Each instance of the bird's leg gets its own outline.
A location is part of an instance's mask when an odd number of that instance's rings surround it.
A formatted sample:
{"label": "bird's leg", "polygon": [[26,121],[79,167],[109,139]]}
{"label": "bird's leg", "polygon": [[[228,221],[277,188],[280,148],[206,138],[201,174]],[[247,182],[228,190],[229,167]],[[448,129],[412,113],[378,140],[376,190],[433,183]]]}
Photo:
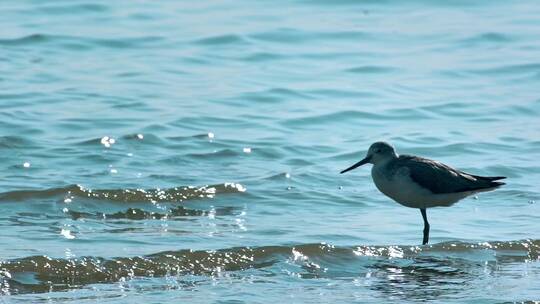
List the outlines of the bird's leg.
{"label": "bird's leg", "polygon": [[428,243],[429,237],[429,232],[430,226],[427,219],[426,209],[425,208],[421,208],[420,210],[423,218],[424,223],[423,238],[423,245],[425,245]]}

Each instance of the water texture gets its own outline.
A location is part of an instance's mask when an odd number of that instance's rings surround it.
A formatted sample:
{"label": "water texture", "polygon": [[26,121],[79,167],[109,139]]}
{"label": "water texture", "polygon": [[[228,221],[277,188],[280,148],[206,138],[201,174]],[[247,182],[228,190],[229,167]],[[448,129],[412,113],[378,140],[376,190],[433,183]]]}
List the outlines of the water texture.
{"label": "water texture", "polygon": [[[176,302],[209,303],[373,303],[387,302],[482,303],[540,301],[540,94],[540,6],[534,1],[321,1],[59,1],[0,1],[0,303],[58,302],[63,303],[155,303]],[[421,246],[422,222],[419,210],[402,207],[379,193],[371,181],[368,166],[342,176],[338,172],[362,158],[369,145],[376,140],[389,140],[400,153],[423,155],[478,175],[507,176],[507,186],[469,198],[451,207],[427,210],[431,225],[431,246]]]}

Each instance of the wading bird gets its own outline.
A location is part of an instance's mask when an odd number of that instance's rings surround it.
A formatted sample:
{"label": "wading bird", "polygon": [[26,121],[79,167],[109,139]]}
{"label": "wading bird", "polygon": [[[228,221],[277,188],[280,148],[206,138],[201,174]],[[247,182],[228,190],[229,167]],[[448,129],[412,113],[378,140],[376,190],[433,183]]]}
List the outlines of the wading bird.
{"label": "wading bird", "polygon": [[398,155],[393,147],[385,142],[375,142],[370,147],[365,158],[340,173],[346,172],[368,163],[374,164],[371,171],[372,178],[377,188],[384,194],[403,206],[420,209],[424,221],[423,240],[424,245],[428,243],[430,226],[427,219],[426,209],[433,207],[449,206],[470,195],[480,192],[491,191],[505,183],[496,181],[506,178],[501,176],[493,177],[479,176],[463,172],[436,161],[416,156],[404,155]]}

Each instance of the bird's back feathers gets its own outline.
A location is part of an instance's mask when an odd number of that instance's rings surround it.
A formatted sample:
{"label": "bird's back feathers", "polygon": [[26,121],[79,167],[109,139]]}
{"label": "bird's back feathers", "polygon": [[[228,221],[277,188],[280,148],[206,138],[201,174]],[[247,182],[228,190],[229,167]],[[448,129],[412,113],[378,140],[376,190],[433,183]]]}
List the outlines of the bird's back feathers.
{"label": "bird's back feathers", "polygon": [[387,165],[390,166],[391,171],[395,172],[402,167],[406,167],[412,180],[422,187],[427,189],[436,194],[453,193],[471,191],[475,191],[492,188],[504,185],[504,183],[495,181],[506,178],[501,176],[495,177],[487,177],[474,175],[466,173],[436,161],[415,156],[405,155],[401,155]]}

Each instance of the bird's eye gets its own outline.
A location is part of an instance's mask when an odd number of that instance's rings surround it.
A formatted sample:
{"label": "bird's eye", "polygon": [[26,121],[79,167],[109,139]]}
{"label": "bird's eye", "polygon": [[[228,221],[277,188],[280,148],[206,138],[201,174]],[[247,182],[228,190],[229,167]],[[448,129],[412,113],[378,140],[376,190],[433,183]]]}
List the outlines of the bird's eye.
{"label": "bird's eye", "polygon": [[376,153],[380,153],[381,151],[381,149],[377,149],[376,152]]}

